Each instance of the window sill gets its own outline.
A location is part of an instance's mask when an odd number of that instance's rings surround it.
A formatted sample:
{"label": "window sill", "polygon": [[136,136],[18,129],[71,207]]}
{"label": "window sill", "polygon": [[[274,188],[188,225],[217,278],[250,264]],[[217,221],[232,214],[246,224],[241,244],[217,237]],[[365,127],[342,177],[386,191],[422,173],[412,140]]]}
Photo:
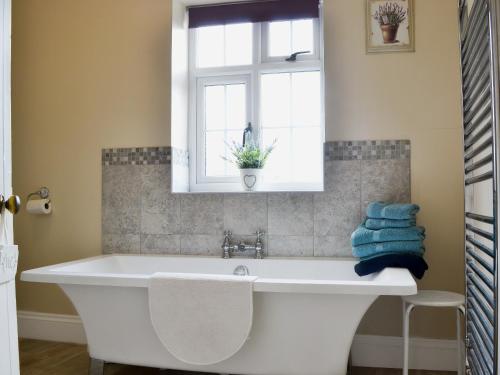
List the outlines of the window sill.
{"label": "window sill", "polygon": [[173,193],[195,194],[208,193],[247,193],[252,194],[261,193],[284,192],[324,192],[324,187],[323,183],[278,183],[270,184],[262,183],[257,190],[249,192],[244,190],[240,183],[215,183],[199,184],[192,186],[189,192],[184,191],[180,192],[173,191]]}

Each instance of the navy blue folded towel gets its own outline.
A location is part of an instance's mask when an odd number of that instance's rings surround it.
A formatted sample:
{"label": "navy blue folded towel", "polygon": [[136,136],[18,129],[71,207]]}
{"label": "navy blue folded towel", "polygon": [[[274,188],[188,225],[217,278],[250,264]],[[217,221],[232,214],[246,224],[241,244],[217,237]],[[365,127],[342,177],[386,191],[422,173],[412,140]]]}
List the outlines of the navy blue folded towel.
{"label": "navy blue folded towel", "polygon": [[428,267],[427,263],[425,261],[421,256],[409,254],[387,254],[361,261],[355,267],[355,272],[360,276],[364,276],[381,271],[386,268],[407,268],[417,279],[422,279]]}
{"label": "navy blue folded towel", "polygon": [[367,210],[367,216],[372,219],[382,219],[399,220],[403,220],[414,219],[416,214],[420,209],[419,205],[407,203],[409,204],[390,203],[378,202],[373,202],[368,205]]}

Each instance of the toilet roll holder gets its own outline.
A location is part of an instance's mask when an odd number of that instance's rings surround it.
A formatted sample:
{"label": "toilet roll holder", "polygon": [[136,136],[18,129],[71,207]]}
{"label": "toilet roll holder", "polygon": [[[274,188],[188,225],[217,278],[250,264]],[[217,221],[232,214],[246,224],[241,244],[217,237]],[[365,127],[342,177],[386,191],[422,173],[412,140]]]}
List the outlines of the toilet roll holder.
{"label": "toilet roll holder", "polygon": [[[37,196],[41,199],[48,199],[50,194],[50,192],[48,188],[46,187],[41,187],[39,190],[29,194],[27,197],[27,201],[29,201],[33,196]],[[50,199],[49,202],[50,204]]]}
{"label": "toilet roll holder", "polygon": [[[30,201],[34,201],[39,200],[43,202],[45,209],[49,211],[43,213],[50,213],[50,208],[51,201],[49,197],[50,196],[50,192],[48,188],[46,187],[41,187],[40,189],[34,192],[29,194],[27,197],[27,203],[28,213],[29,211],[30,213],[29,204]],[[36,195],[39,199],[33,199]],[[32,213],[40,213],[38,212],[31,212]]]}

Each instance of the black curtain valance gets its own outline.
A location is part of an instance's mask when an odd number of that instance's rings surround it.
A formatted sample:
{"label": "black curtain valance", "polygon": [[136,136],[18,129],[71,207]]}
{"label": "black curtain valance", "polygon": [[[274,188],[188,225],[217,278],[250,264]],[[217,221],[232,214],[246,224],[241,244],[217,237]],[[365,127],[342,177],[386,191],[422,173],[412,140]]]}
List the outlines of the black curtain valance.
{"label": "black curtain valance", "polygon": [[251,22],[250,23],[313,18],[319,18],[319,0],[265,0],[261,1],[250,1],[208,5],[204,6],[189,7],[189,27],[193,28],[218,25]]}

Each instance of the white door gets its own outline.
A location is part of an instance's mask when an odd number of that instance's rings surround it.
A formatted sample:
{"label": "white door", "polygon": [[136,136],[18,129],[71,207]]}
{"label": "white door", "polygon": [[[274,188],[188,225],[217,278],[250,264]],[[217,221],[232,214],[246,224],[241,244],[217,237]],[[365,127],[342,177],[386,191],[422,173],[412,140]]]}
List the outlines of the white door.
{"label": "white door", "polygon": [[[15,288],[15,276],[17,268],[18,252],[17,246],[13,246],[13,224],[12,215],[4,209],[3,204],[0,216],[0,375],[19,375],[19,364],[16,307]],[[0,194],[5,197],[10,197],[12,193],[11,144],[10,88],[10,68],[11,8],[11,0],[0,0],[0,137]]]}

